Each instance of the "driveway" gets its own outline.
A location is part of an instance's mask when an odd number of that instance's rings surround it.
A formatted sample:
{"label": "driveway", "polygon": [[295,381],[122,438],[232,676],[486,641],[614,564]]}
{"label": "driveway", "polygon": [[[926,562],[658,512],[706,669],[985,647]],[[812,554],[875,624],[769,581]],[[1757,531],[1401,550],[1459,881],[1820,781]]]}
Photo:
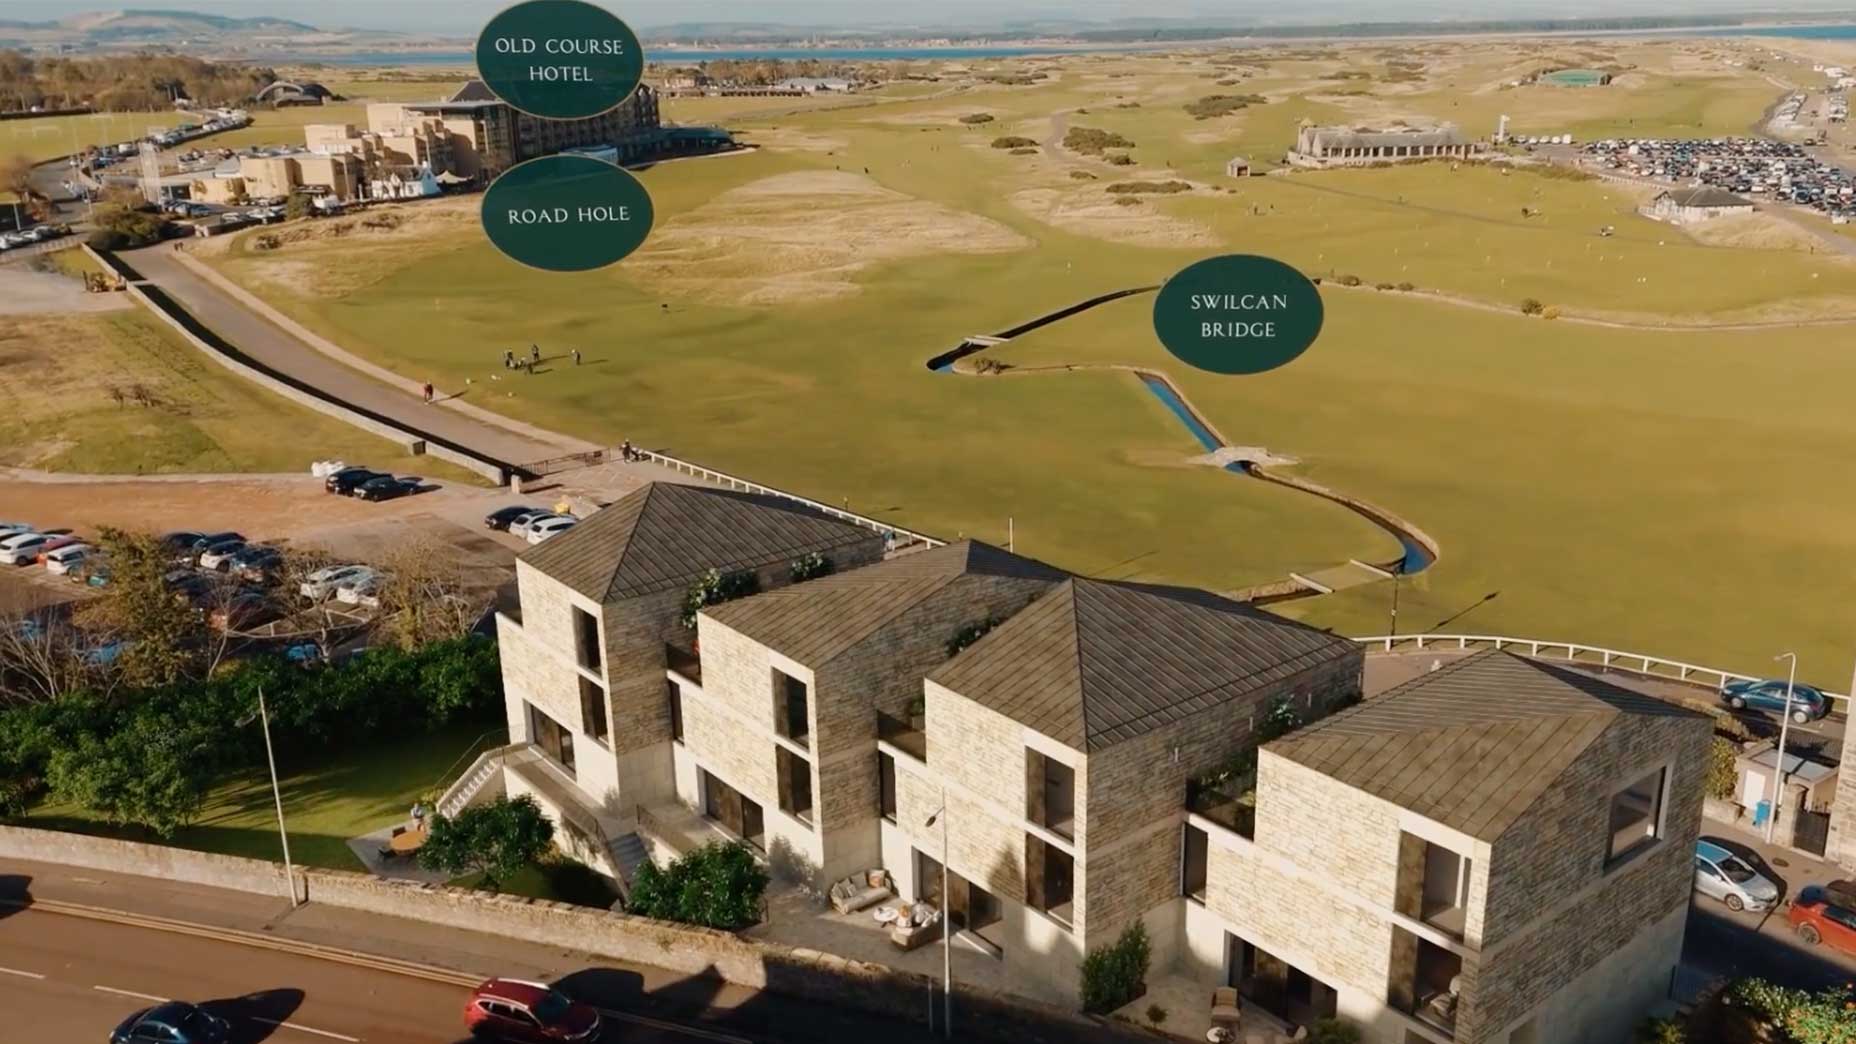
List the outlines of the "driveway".
{"label": "driveway", "polygon": [[[1758,976],[1788,986],[1817,989],[1856,981],[1856,958],[1823,945],[1807,946],[1793,934],[1783,906],[1765,913],[1733,912],[1713,898],[1696,895],[1692,901],[1682,959],[1692,984],[1713,976]],[[1754,835],[1704,822],[1704,838],[1733,850],[1762,874],[1778,884],[1784,897],[1792,897],[1808,885],[1824,883],[1847,874],[1833,864],[1764,844]]]}

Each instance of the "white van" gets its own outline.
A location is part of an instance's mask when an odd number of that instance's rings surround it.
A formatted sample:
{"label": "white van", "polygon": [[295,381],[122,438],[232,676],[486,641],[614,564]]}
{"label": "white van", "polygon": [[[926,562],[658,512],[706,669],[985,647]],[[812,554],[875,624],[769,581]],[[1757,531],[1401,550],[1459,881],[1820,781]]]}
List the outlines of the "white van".
{"label": "white van", "polygon": [[90,545],[80,543],[63,546],[45,554],[45,566],[48,572],[59,575],[66,575],[83,562],[95,549]]}
{"label": "white van", "polygon": [[35,561],[41,547],[56,538],[52,535],[30,532],[13,535],[0,541],[0,563],[18,566],[31,564]]}

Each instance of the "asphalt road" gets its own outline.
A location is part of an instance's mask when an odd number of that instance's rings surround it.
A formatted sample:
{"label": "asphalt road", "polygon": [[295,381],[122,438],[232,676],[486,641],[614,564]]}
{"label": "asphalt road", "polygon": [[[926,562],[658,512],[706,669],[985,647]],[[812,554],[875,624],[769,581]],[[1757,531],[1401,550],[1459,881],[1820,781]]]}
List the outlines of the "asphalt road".
{"label": "asphalt road", "polygon": [[[0,907],[0,963],[0,1012],[5,1012],[7,1039],[81,1044],[106,1041],[110,1030],[127,1015],[169,998],[203,1003],[235,1024],[238,1044],[338,1041],[347,1044],[449,1044],[468,1039],[462,1030],[462,1013],[468,992],[465,987],[350,965],[331,960],[27,909],[14,912]],[[615,1008],[602,1039],[668,1044],[744,1041],[748,1038],[709,1029],[643,1024]],[[598,994],[596,983],[577,992]]]}
{"label": "asphalt road", "polygon": [[[1856,981],[1856,957],[1823,944],[1811,946],[1796,938],[1783,903],[1771,911],[1734,913],[1717,900],[1697,894],[1692,897],[1683,954],[1683,964],[1697,973],[1730,977],[1756,976],[1789,986],[1817,990]],[[1773,847],[1737,833],[1731,837],[1707,823],[1703,838],[1731,849],[1779,887],[1783,897],[1794,896],[1810,884],[1821,885],[1844,874],[1837,866]]]}

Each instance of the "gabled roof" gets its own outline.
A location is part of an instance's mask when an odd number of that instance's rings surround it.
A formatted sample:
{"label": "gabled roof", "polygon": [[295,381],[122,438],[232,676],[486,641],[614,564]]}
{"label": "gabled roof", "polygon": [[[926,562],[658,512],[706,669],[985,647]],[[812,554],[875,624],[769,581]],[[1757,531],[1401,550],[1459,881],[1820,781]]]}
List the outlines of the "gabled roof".
{"label": "gabled roof", "polygon": [[1753,207],[1752,201],[1712,185],[1681,189],[1673,189],[1662,193],[1678,206],[1706,208],[1733,207]]}
{"label": "gabled roof", "polygon": [[519,556],[525,563],[577,592],[603,603],[685,586],[711,568],[726,572],[762,566],[816,552],[823,553],[877,538],[872,531],[830,517],[794,501],[706,487],[657,482],[636,491]]}
{"label": "gabled roof", "polygon": [[1080,751],[1093,752],[1129,740],[1324,662],[1361,655],[1356,643],[1200,590],[1074,578],[1053,589],[930,675],[933,681]]}
{"label": "gabled roof", "polygon": [[449,101],[454,103],[498,101],[502,100],[487,85],[482,79],[474,78],[469,80],[453,94]]}
{"label": "gabled roof", "polygon": [[1505,652],[1488,651],[1457,661],[1269,744],[1266,750],[1484,841],[1494,841],[1553,784],[1609,726],[1623,717],[1687,718],[1706,726],[1703,715],[1571,669],[1518,657]]}
{"label": "gabled roof", "polygon": [[1064,581],[1067,573],[981,542],[965,541],[774,590],[706,609],[704,614],[798,662],[817,668],[912,609],[943,595],[971,602],[986,595],[974,588],[993,588],[991,602],[1007,601],[1013,587],[1028,593]]}

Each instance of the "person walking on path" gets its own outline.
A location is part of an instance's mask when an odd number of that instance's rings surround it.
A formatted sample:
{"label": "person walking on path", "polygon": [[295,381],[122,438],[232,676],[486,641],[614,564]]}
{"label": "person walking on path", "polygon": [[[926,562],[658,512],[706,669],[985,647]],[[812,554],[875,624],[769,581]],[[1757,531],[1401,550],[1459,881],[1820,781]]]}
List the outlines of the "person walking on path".
{"label": "person walking on path", "polygon": [[503,355],[503,365],[506,370],[513,369],[515,364],[513,350],[505,348]]}
{"label": "person walking on path", "polygon": [[425,403],[429,405],[433,403],[435,390],[433,385],[428,382],[423,385],[423,398]]}
{"label": "person walking on path", "polygon": [[531,365],[540,362],[541,354],[538,345],[532,343],[530,358]]}
{"label": "person walking on path", "polygon": [[571,353],[574,366],[579,366],[581,362],[581,353],[576,347]]}

